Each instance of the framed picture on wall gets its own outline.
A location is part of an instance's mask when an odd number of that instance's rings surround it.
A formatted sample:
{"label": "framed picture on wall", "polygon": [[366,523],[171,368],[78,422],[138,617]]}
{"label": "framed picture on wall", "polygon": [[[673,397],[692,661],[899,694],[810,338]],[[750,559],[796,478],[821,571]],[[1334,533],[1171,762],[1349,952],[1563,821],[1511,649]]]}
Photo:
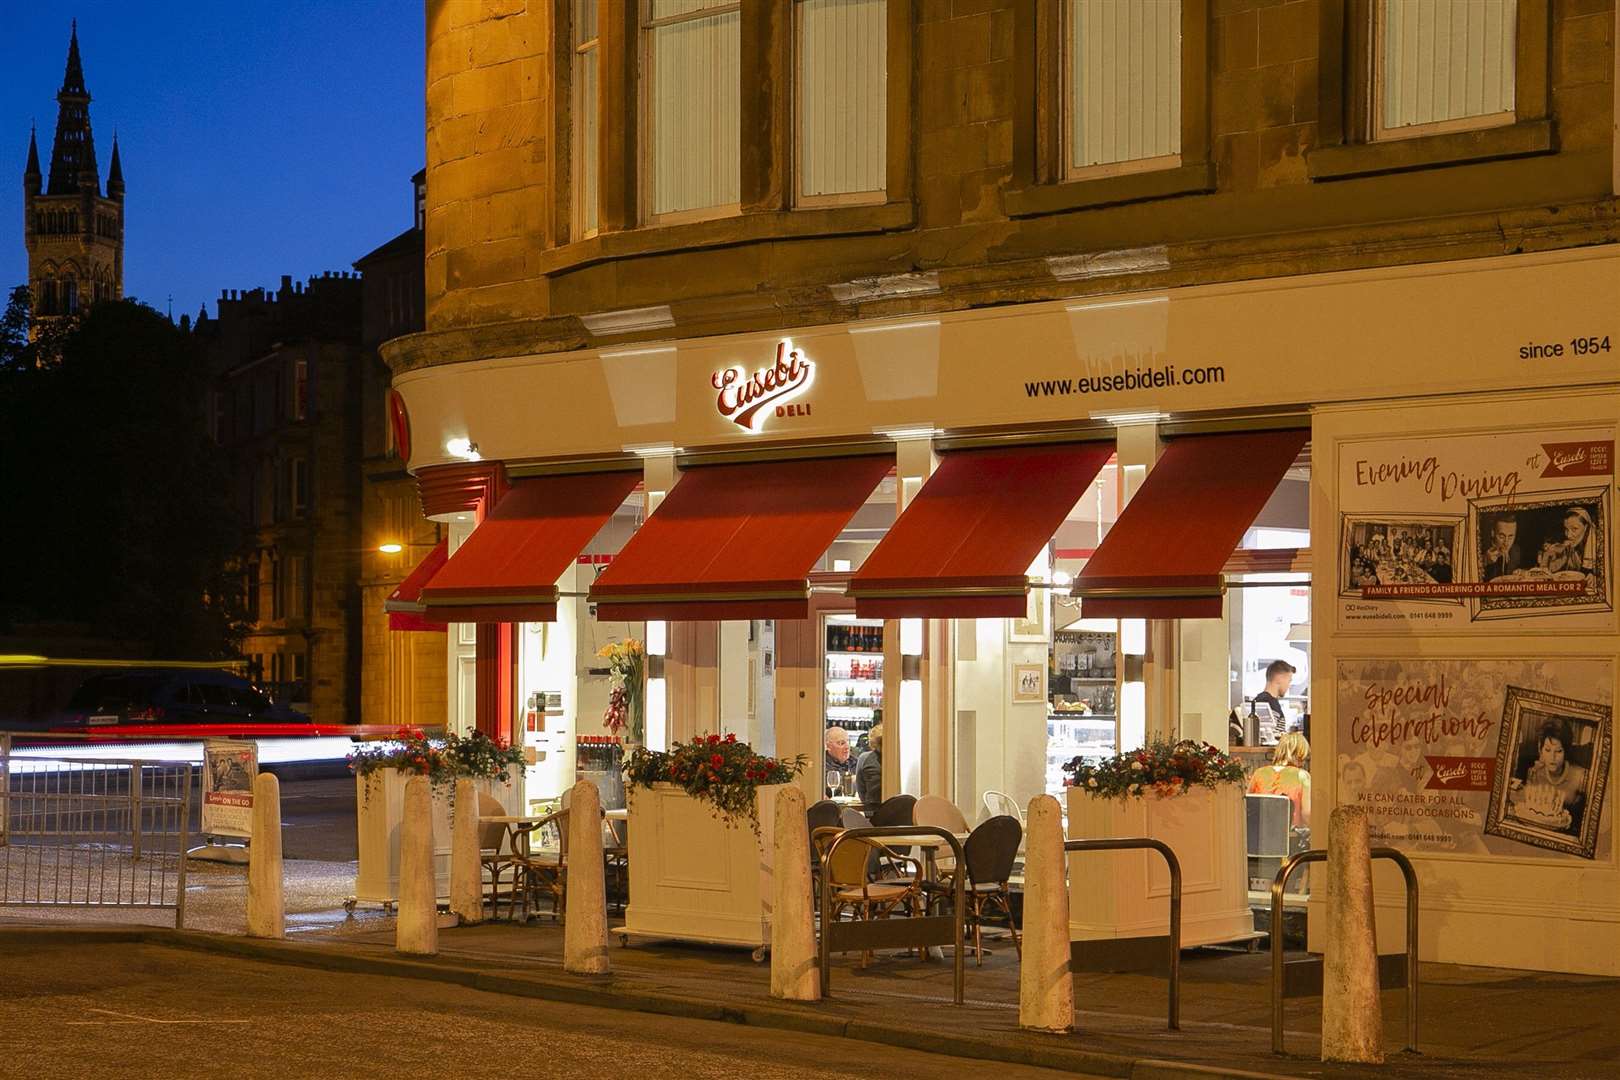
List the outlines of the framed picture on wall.
{"label": "framed picture on wall", "polygon": [[1610,706],[1509,685],[1506,692],[1490,801],[1483,832],[1535,846],[1594,860],[1604,800],[1612,739]]}
{"label": "framed picture on wall", "polygon": [[1045,702],[1047,694],[1045,682],[1046,668],[1044,664],[1013,664],[1012,702],[1016,704]]}
{"label": "framed picture on wall", "polygon": [[1048,590],[1044,588],[1031,588],[1028,593],[1025,617],[1008,619],[1008,642],[1045,642],[1047,638],[1047,624]]}

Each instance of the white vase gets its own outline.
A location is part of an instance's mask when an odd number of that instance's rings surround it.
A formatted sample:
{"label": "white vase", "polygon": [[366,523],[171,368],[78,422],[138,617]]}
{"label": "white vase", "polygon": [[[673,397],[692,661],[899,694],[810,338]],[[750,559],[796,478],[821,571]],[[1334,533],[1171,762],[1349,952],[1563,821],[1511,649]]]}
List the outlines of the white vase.
{"label": "white vase", "polygon": [[[412,774],[387,767],[356,778],[356,807],[358,863],[354,896],[358,901],[393,904],[398,898],[400,839],[405,783]],[[439,899],[449,899],[451,827],[451,795],[454,784],[432,786],[432,811],[436,888]],[[521,767],[509,766],[506,780],[476,780],[475,787],[480,794],[489,794],[502,804],[505,814],[522,813]]]}
{"label": "white vase", "polygon": [[736,945],[760,948],[769,943],[775,799],[785,785],[768,785],[757,788],[758,836],[745,819],[729,825],[717,817],[712,803],[692,798],[678,785],[663,783],[627,789],[628,817],[629,898],[623,934]]}
{"label": "white vase", "polygon": [[[1248,939],[1254,935],[1253,916],[1249,906],[1242,787],[1227,783],[1213,789],[1200,786],[1175,797],[1101,798],[1078,788],[1067,789],[1069,839],[1149,837],[1166,843],[1176,855],[1182,870],[1182,946],[1187,947]],[[1070,935],[1073,940],[1150,936],[1168,931],[1170,879],[1163,857],[1154,850],[1114,852],[1076,852],[1069,855]]]}

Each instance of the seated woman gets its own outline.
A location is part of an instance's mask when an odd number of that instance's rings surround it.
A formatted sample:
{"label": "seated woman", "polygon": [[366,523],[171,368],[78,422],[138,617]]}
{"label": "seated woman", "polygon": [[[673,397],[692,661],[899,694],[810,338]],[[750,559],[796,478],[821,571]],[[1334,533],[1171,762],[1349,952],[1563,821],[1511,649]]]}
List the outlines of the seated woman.
{"label": "seated woman", "polygon": [[1255,794],[1278,794],[1287,796],[1293,804],[1293,827],[1308,827],[1311,807],[1311,788],[1310,773],[1303,767],[1310,754],[1310,747],[1304,736],[1296,731],[1282,735],[1273,752],[1273,763],[1258,769],[1251,775],[1248,792]]}

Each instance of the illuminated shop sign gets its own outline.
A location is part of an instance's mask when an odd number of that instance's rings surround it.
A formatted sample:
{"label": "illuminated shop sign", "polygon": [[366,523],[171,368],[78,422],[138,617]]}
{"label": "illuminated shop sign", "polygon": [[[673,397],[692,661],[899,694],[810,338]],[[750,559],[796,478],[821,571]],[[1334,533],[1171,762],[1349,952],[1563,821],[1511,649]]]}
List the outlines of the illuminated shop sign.
{"label": "illuminated shop sign", "polygon": [[767,417],[809,416],[812,405],[793,401],[809,389],[815,378],[815,366],[790,340],[784,339],[778,345],[774,363],[748,374],[740,367],[730,367],[711,374],[711,384],[718,391],[716,405],[720,414],[751,433],[761,432]]}

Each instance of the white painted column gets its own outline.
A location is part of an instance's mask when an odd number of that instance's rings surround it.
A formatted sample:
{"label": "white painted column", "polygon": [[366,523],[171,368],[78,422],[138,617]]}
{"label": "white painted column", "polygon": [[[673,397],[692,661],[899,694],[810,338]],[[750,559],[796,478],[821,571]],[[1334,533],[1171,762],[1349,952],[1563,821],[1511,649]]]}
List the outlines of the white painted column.
{"label": "white painted column", "polygon": [[1019,1024],[1025,1029],[1064,1033],[1072,1029],[1074,1009],[1073,982],[1070,971],[1069,894],[1066,878],[1060,805],[1049,795],[1038,795],[1028,803],[1024,898],[1022,955],[1019,971]]}
{"label": "white painted column", "polygon": [[[1121,651],[1124,658],[1118,709],[1122,751],[1136,749],[1144,739],[1175,738],[1180,726],[1176,710],[1176,683],[1174,667],[1176,621],[1172,620],[1121,620]],[[1121,511],[1141,487],[1163,450],[1157,420],[1133,418],[1116,422],[1116,450],[1120,474]],[[1140,642],[1140,652],[1133,653],[1129,643]]]}
{"label": "white painted column", "polygon": [[1370,848],[1370,824],[1364,809],[1345,805],[1332,810],[1329,825],[1327,872],[1327,927],[1324,963],[1321,1057],[1322,1061],[1377,1064],[1384,1061]]}
{"label": "white painted column", "polygon": [[438,953],[437,915],[431,784],[426,776],[412,776],[406,782],[403,803],[403,818],[400,830],[400,863],[398,909],[396,924],[396,950],[404,954],[433,955]]}
{"label": "white painted column", "polygon": [[[897,674],[885,680],[885,699],[891,703],[884,716],[884,794],[903,793],[920,796],[933,790],[925,785],[925,769],[932,746],[941,740],[946,717],[933,715],[928,708],[929,667],[925,653],[926,620],[911,619],[888,622],[889,634],[898,634],[898,649],[885,645],[886,666]],[[914,433],[894,433],[896,448],[896,515],[903,513],[939,464],[931,429]]]}
{"label": "white painted column", "polygon": [[606,974],[610,969],[606,921],[603,839],[603,817],[598,789],[589,780],[580,780],[574,785],[568,805],[568,843],[566,871],[564,965],[566,971],[576,974]]}
{"label": "white painted column", "polygon": [[798,786],[787,785],[776,796],[774,832],[773,883],[774,890],[771,929],[771,996],[783,1000],[814,1001],[821,999],[817,946],[814,930],[806,796]]}
{"label": "white painted column", "polygon": [[478,794],[473,779],[463,778],[456,782],[452,824],[450,910],[462,924],[476,924],[482,922],[484,913],[478,822]]}
{"label": "white painted column", "polygon": [[253,937],[280,939],[285,935],[285,917],[279,781],[275,775],[261,771],[255,778],[253,787],[252,834],[249,849],[247,910],[247,934]]}

